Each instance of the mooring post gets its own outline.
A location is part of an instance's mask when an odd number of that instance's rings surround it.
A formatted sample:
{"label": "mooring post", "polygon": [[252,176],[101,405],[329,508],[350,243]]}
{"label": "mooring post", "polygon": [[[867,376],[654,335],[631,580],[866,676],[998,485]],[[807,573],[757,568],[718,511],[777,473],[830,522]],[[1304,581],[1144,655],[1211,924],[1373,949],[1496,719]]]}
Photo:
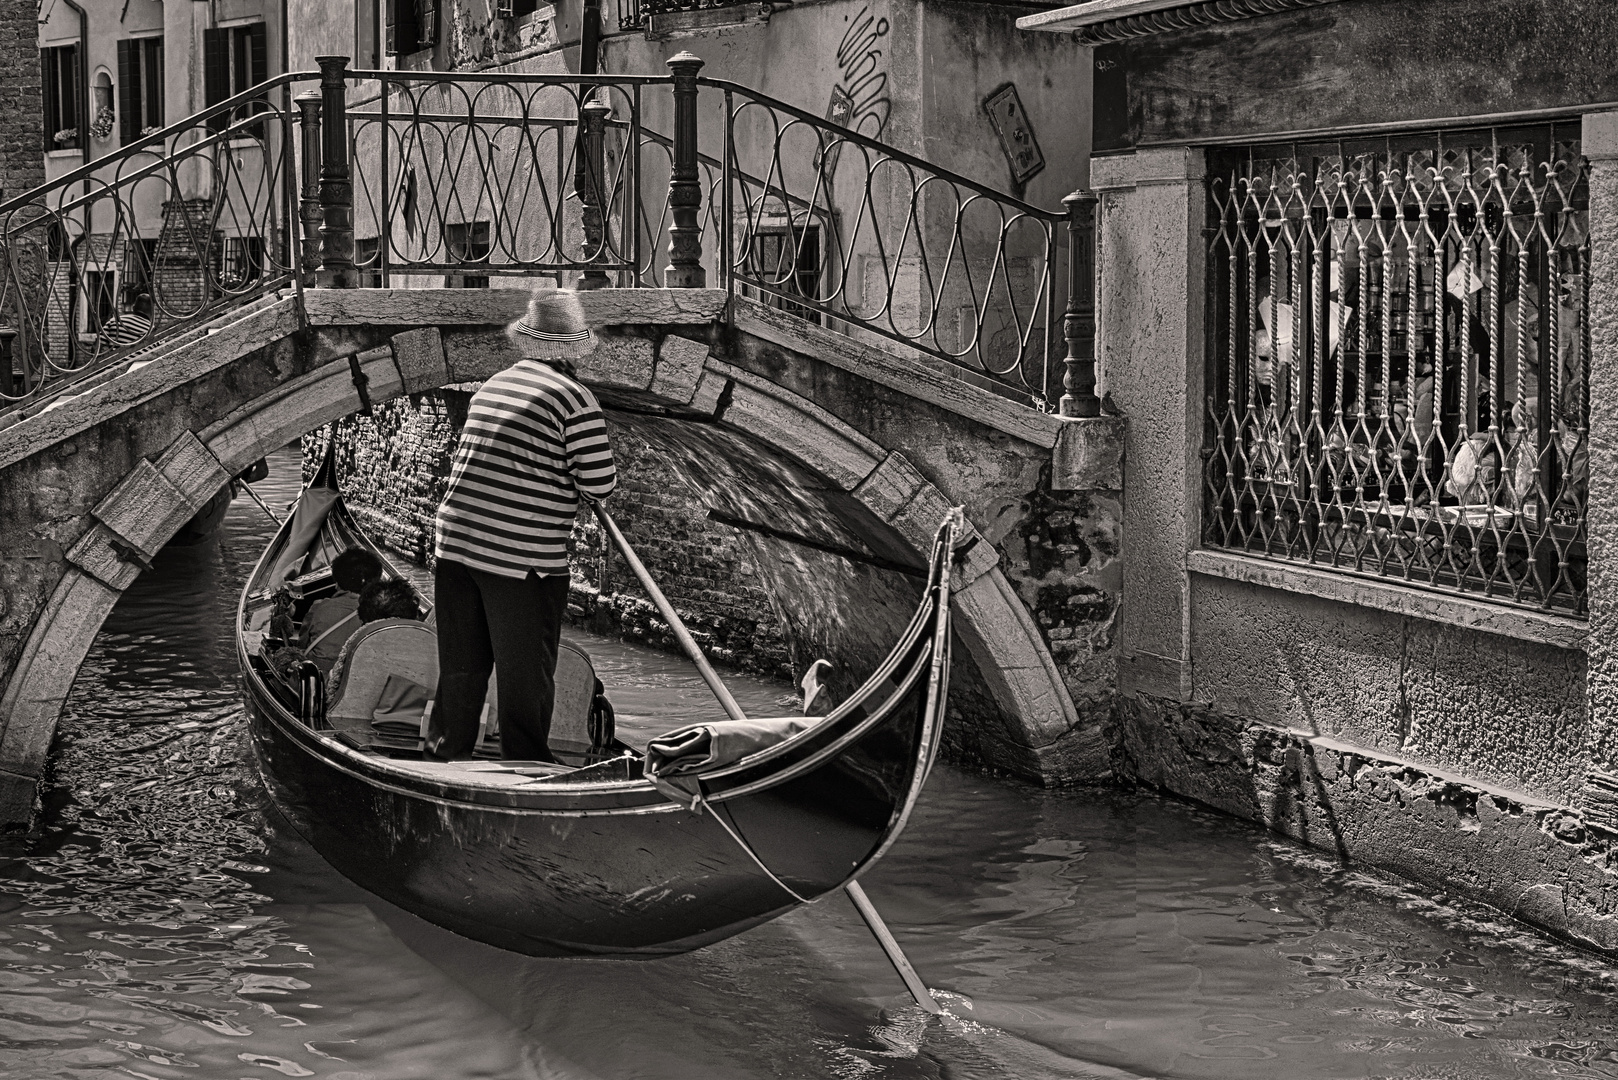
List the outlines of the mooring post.
{"label": "mooring post", "polygon": [[[607,261],[606,213],[605,123],[613,111],[610,105],[591,98],[580,109],[581,129],[575,174],[575,187],[582,206],[581,214],[584,236],[583,261],[588,264],[599,264]],[[611,283],[606,272],[597,266],[585,270],[576,288],[590,290],[610,287]]]}
{"label": "mooring post", "polygon": [[1096,316],[1094,285],[1095,209],[1099,197],[1092,191],[1078,190],[1062,200],[1067,212],[1069,252],[1068,299],[1063,321],[1063,329],[1067,347],[1064,363],[1063,385],[1065,392],[1059,403],[1059,414],[1065,417],[1095,417],[1100,415],[1100,402],[1095,392],[1096,379],[1095,360]]}
{"label": "mooring post", "polygon": [[320,200],[321,176],[321,115],[322,95],[319,90],[309,89],[297,95],[295,101],[301,113],[300,177],[301,269],[308,280],[320,266],[320,229],[323,218]]}
{"label": "mooring post", "polygon": [[327,288],[353,288],[356,278],[353,262],[352,192],[346,111],[346,74],[349,58],[345,56],[320,56],[315,58],[321,70],[322,120],[322,144],[319,197],[322,216],[320,228],[320,268],[316,283]]}
{"label": "mooring post", "polygon": [[673,157],[669,196],[671,215],[670,238],[670,262],[665,272],[665,286],[675,288],[702,288],[706,286],[705,272],[701,265],[700,213],[702,196],[699,174],[697,105],[697,76],[703,65],[702,59],[688,52],[682,52],[666,61],[673,77],[674,120],[673,137]]}

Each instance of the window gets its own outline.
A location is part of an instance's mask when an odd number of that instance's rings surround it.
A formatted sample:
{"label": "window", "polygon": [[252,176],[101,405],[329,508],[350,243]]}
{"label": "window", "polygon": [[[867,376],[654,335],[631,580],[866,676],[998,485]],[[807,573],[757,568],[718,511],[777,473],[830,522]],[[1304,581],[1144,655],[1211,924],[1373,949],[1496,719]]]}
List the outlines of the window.
{"label": "window", "polygon": [[495,0],[496,7],[495,14],[501,17],[522,17],[533,13],[538,8],[538,0]]}
{"label": "window", "polygon": [[91,333],[99,333],[106,323],[117,315],[116,292],[116,273],[111,271],[87,271],[82,274],[86,299],[86,330]]}
{"label": "window", "polygon": [[161,37],[118,41],[118,74],[121,144],[127,145],[138,140],[143,132],[164,127],[164,45]]}
{"label": "window", "polygon": [[220,249],[219,285],[221,289],[228,292],[239,291],[260,277],[263,266],[263,238],[258,236],[223,237]]}
{"label": "window", "polygon": [[386,53],[391,56],[406,55],[432,46],[437,42],[438,0],[386,0]]}
{"label": "window", "polygon": [[157,239],[137,238],[129,239],[125,247],[123,266],[124,298],[126,303],[132,303],[141,292],[150,293],[156,259]]}
{"label": "window", "polygon": [[1585,508],[1588,466],[1588,167],[1579,151],[1577,123],[1215,152],[1211,157],[1207,399],[1204,544],[1579,615],[1586,610]]}
{"label": "window", "polygon": [[79,52],[77,44],[40,49],[42,66],[42,92],[44,111],[44,134],[47,150],[73,149],[82,145]]}
{"label": "window", "polygon": [[[460,264],[486,263],[491,251],[489,221],[449,224],[445,228],[445,236],[450,263]],[[446,275],[445,288],[486,288],[489,284],[489,277],[485,274],[450,273]]]}
{"label": "window", "polygon": [[768,286],[751,290],[763,303],[817,323],[821,322],[820,313],[806,305],[794,302],[787,297],[818,298],[821,269],[820,230],[818,224],[787,227],[783,224],[755,227],[749,258],[744,272],[759,286]]}
{"label": "window", "polygon": [[[231,97],[249,90],[268,78],[264,23],[205,30],[205,85],[207,106],[213,106]],[[263,101],[251,101],[228,114],[221,113],[208,117],[208,128],[216,132],[266,110],[267,106]],[[264,125],[260,121],[238,131],[241,137],[262,138]]]}

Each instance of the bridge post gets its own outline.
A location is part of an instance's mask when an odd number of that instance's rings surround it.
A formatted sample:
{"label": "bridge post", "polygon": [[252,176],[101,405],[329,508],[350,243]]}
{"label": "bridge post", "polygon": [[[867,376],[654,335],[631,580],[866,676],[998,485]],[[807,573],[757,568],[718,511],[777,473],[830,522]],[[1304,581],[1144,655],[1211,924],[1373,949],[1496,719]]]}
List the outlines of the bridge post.
{"label": "bridge post", "polygon": [[1098,197],[1093,191],[1078,190],[1062,200],[1068,215],[1069,266],[1068,299],[1062,327],[1067,348],[1064,364],[1063,386],[1065,391],[1059,402],[1059,414],[1066,417],[1095,417],[1100,415],[1100,402],[1095,392],[1096,379],[1095,360],[1096,316],[1094,294],[1094,269],[1095,213]]}
{"label": "bridge post", "polygon": [[321,136],[321,114],[322,96],[319,91],[311,89],[296,96],[295,100],[301,114],[300,191],[301,253],[300,268],[306,279],[320,267],[320,227],[323,221],[320,202]]}
{"label": "bridge post", "polygon": [[690,52],[682,52],[666,61],[673,77],[674,116],[672,165],[669,198],[671,212],[670,241],[670,262],[665,272],[665,286],[673,288],[705,288],[705,273],[701,265],[700,212],[703,197],[699,177],[697,106],[697,76],[705,62]]}
{"label": "bridge post", "polygon": [[346,72],[350,58],[343,56],[318,56],[316,60],[321,70],[322,118],[322,145],[319,195],[322,217],[320,229],[321,264],[316,283],[327,288],[351,288],[356,285],[353,257],[352,192],[346,111]]}
{"label": "bridge post", "polygon": [[[583,258],[586,263],[599,264],[607,260],[604,205],[606,201],[604,126],[613,108],[592,97],[580,109],[581,126],[575,172],[575,188],[582,205],[582,222],[584,234]],[[580,291],[611,287],[608,275],[599,266],[585,269],[577,287]]]}

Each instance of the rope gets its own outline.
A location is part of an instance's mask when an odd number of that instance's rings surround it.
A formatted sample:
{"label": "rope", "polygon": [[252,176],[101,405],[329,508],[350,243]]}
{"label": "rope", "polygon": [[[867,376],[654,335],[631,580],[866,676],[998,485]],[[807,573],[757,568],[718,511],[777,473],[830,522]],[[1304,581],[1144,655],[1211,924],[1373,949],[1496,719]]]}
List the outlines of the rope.
{"label": "rope", "polygon": [[712,805],[708,803],[699,790],[691,799],[691,809],[696,812],[706,809],[711,817],[718,822],[736,843],[769,878],[775,884],[800,903],[810,903],[814,901],[803,896],[786,883],[772,871],[752,847]]}

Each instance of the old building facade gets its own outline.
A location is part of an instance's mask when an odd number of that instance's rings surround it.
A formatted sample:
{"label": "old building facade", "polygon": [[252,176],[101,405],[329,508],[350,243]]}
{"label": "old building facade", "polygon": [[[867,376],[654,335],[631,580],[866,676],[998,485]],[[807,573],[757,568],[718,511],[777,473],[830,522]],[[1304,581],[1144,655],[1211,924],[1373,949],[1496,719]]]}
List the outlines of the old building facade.
{"label": "old building facade", "polygon": [[[196,127],[161,138],[164,129],[259,85],[283,70],[283,10],[277,0],[225,0],[210,4],[166,4],[156,0],[45,0],[38,13],[37,44],[41,75],[45,181],[56,180],[101,159],[112,159],[56,194],[57,213],[46,223],[48,308],[30,329],[39,335],[49,374],[67,373],[90,364],[109,346],[102,332],[143,294],[152,298],[157,323],[186,321],[224,292],[243,289],[264,270],[267,250],[281,243],[285,223],[263,199],[279,148],[270,142],[273,126],[250,123],[268,104],[212,115]],[[173,169],[158,164],[190,146],[196,149]]]}
{"label": "old building facade", "polygon": [[[1102,381],[1129,421],[1119,687],[1123,745],[1142,778],[1318,844],[1480,898],[1541,925],[1609,948],[1618,943],[1613,893],[1618,814],[1611,660],[1612,398],[1614,234],[1614,12],[1604,4],[1477,0],[1443,4],[1356,0],[1237,4],[1093,1],[1020,20],[1094,46],[1093,188],[1100,196],[1098,284]],[[1091,73],[1074,70],[1075,101]]]}

